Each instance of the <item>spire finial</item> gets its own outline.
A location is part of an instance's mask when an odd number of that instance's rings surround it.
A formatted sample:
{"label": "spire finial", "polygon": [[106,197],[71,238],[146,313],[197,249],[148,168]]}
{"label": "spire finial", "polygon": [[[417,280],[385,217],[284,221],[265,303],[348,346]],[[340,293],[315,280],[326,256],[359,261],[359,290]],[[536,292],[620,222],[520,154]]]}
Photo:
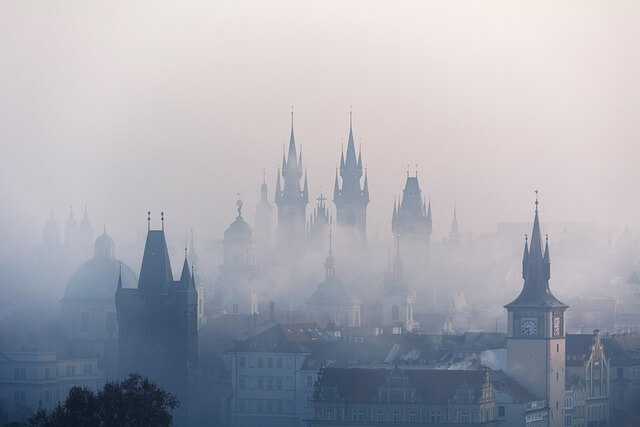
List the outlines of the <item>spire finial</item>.
{"label": "spire finial", "polygon": [[161,215],[161,223],[162,231],[164,231],[164,213],[162,210]]}
{"label": "spire finial", "polygon": [[529,242],[528,241],[528,234],[526,234],[524,235],[525,239],[525,243]]}
{"label": "spire finial", "polygon": [[406,169],[407,179],[409,176],[409,170],[410,166],[411,165],[407,164],[407,171]]}
{"label": "spire finial", "polygon": [[148,224],[148,232],[150,229],[150,224],[151,216],[150,218],[151,213],[149,210],[148,212],[147,220]]}
{"label": "spire finial", "polygon": [[185,259],[187,259],[187,246],[188,242],[186,241],[185,240],[184,247]]}
{"label": "spire finial", "polygon": [[349,121],[350,131],[352,128],[352,107],[350,104],[349,109]]}
{"label": "spire finial", "polygon": [[537,188],[535,191],[535,210],[536,214],[538,212],[539,198],[539,191]]}
{"label": "spire finial", "polygon": [[415,164],[415,175],[417,179],[418,176],[418,164]]}
{"label": "spire finial", "polygon": [[295,106],[291,105],[291,126],[293,129],[294,120],[293,122],[294,112],[294,107]]}

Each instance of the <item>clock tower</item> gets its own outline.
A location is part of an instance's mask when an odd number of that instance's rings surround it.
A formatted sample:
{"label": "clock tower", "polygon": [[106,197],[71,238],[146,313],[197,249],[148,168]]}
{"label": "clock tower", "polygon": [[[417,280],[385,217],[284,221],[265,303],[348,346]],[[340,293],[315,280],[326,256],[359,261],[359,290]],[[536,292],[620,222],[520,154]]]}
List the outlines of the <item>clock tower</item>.
{"label": "clock tower", "polygon": [[546,400],[548,408],[548,426],[563,426],[563,416],[565,381],[565,321],[564,312],[569,307],[556,298],[549,289],[550,269],[550,257],[548,239],[545,239],[545,246],[543,252],[538,213],[538,200],[536,196],[534,221],[530,244],[526,239],[522,264],[524,285],[517,298],[505,306],[508,312],[507,357],[507,373],[541,400]]}

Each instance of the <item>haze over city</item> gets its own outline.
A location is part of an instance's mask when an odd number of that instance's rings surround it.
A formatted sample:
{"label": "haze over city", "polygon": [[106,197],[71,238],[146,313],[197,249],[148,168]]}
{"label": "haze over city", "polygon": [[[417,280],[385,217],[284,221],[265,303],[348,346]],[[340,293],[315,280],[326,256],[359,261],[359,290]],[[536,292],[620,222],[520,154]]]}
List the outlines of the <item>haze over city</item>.
{"label": "haze over city", "polygon": [[[6,1],[0,5],[0,292],[0,425],[71,425],[63,420],[79,395],[105,406],[111,392],[129,390],[147,381],[169,393],[157,401],[144,400],[125,416],[158,425],[289,426],[456,424],[527,426],[638,425],[640,401],[640,202],[640,143],[640,2],[280,1]],[[111,407],[95,417],[108,426],[122,420],[127,409]],[[151,417],[144,405],[161,408]]]}

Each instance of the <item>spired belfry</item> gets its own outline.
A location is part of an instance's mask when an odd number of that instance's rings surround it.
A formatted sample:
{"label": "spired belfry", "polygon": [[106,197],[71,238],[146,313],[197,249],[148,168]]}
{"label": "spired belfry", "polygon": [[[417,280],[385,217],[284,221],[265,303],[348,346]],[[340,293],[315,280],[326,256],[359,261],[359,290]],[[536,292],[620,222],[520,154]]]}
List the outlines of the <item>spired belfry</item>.
{"label": "spired belfry", "polygon": [[336,171],[333,200],[336,206],[336,219],[337,225],[355,230],[362,240],[366,240],[366,210],[367,206],[370,201],[369,197],[368,178],[365,169],[364,183],[361,188],[361,179],[363,174],[362,151],[356,156],[352,127],[352,114],[350,111],[349,118],[349,132],[346,157],[343,150],[341,154],[339,173],[342,180],[342,186],[339,186],[338,171]]}
{"label": "spired belfry", "polygon": [[328,200],[322,194],[316,199],[317,203],[316,206],[310,216],[309,220],[308,233],[307,233],[310,244],[315,249],[319,249],[324,248],[323,241],[327,233],[327,229],[332,225],[332,219],[325,202]]}
{"label": "spired belfry", "polygon": [[563,426],[563,420],[565,381],[565,320],[564,313],[568,306],[557,299],[552,293],[549,286],[550,272],[550,256],[547,238],[543,253],[538,213],[538,200],[536,196],[534,223],[529,246],[526,239],[522,264],[524,284],[522,291],[517,298],[505,306],[508,312],[507,357],[507,373],[541,400],[546,400],[549,410],[548,426]]}
{"label": "spired belfry", "polygon": [[[302,149],[297,156],[294,134],[293,117],[293,111],[291,117],[291,130],[289,146],[287,156],[283,152],[282,167],[278,172],[275,195],[275,201],[278,211],[278,220],[277,243],[280,247],[299,248],[303,245],[306,238],[306,207],[308,203],[308,185],[306,173],[304,172],[302,158]],[[303,190],[300,189],[300,183],[304,173],[304,179]],[[284,180],[281,186],[280,174]]]}

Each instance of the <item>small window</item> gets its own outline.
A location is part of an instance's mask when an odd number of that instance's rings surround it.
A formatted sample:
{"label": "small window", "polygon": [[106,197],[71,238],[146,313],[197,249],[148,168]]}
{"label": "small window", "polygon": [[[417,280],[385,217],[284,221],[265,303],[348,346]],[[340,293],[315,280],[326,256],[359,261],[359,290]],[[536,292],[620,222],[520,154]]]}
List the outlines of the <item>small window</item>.
{"label": "small window", "polygon": [[273,358],[269,357],[268,359],[267,357],[267,368],[273,368]]}
{"label": "small window", "polygon": [[500,417],[504,417],[505,415],[505,407],[503,406],[499,406],[498,409],[498,416]]}
{"label": "small window", "polygon": [[559,351],[559,344],[556,344],[556,347],[558,353]]}
{"label": "small window", "polygon": [[240,364],[239,362],[240,368],[245,368],[246,366],[246,361],[245,357],[240,357]]}
{"label": "small window", "polygon": [[620,368],[617,368],[617,376],[618,378],[622,378],[624,373],[624,369],[622,367],[618,367]]}
{"label": "small window", "polygon": [[278,358],[277,361],[277,368],[280,369],[282,368],[282,358]]}
{"label": "small window", "polygon": [[263,368],[263,359],[259,357],[258,360],[258,368]]}

